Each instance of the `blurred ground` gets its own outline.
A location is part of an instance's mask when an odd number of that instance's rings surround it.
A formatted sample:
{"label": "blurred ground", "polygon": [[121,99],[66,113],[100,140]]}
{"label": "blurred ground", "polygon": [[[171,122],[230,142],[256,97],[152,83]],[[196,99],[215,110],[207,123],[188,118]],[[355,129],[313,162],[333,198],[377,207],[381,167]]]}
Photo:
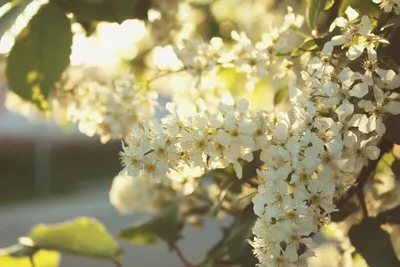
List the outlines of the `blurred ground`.
{"label": "blurred ground", "polygon": [[[2,247],[14,244],[20,236],[27,234],[30,228],[36,224],[41,223],[52,223],[70,219],[80,216],[88,216],[96,218],[105,224],[109,231],[114,235],[121,229],[144,217],[146,214],[136,214],[129,216],[121,216],[111,205],[108,200],[109,183],[105,183],[94,187],[84,186],[79,191],[66,195],[4,206],[0,208],[0,246]],[[161,243],[153,246],[139,246],[126,244],[122,244],[123,248],[127,251],[123,261],[124,267],[154,267],[158,266],[173,267],[183,266],[174,254],[169,252],[165,244]],[[205,229],[187,228],[184,232],[185,238],[180,244],[182,251],[187,258],[194,262],[201,260],[207,250],[218,238],[220,234],[219,225],[226,224],[227,220],[223,221],[208,220],[205,225]],[[76,266],[87,267],[113,267],[113,263],[97,260],[92,260],[84,258],[79,258],[71,256],[63,256],[60,267],[72,267]]]}

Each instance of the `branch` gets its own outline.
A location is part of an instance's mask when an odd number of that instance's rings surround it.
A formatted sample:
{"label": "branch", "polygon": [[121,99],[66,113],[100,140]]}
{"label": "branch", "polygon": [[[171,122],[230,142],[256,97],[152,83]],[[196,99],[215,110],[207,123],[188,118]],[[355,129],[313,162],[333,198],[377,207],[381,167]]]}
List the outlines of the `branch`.
{"label": "branch", "polygon": [[113,259],[113,263],[114,263],[116,267],[123,267],[122,263],[115,259]]}
{"label": "branch", "polygon": [[347,201],[362,189],[366,183],[372,172],[374,172],[380,159],[381,159],[384,153],[389,152],[393,145],[389,140],[383,139],[382,140],[378,146],[379,147],[381,151],[379,156],[377,160],[369,161],[369,164],[363,167],[355,182],[340,199],[337,200],[335,204],[337,208],[339,208],[344,205]]}
{"label": "branch", "polygon": [[36,267],[33,257],[34,256],[30,256],[29,259],[31,267]]}
{"label": "branch", "polygon": [[181,262],[183,263],[185,267],[193,267],[194,265],[186,259],[179,247],[176,243],[172,243],[170,244],[172,248],[176,253]]}

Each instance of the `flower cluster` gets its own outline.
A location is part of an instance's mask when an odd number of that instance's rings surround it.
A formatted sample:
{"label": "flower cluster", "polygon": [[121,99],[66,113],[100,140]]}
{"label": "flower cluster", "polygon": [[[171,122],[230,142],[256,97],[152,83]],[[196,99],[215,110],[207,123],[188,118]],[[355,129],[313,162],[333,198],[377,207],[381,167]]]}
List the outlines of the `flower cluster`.
{"label": "flower cluster", "polygon": [[[265,164],[264,169],[257,172],[265,180],[258,190],[259,194],[254,197],[254,211],[259,217],[253,229],[255,238],[252,244],[262,266],[303,266],[305,258],[313,255],[311,250],[303,250],[299,255],[299,247],[313,248],[314,244],[310,237],[329,221],[329,214],[336,210],[334,200],[344,194],[345,190],[351,185],[365,163],[377,159],[380,153],[377,143],[385,132],[383,117],[400,113],[400,103],[392,99],[390,90],[400,85],[399,76],[395,71],[378,68],[376,48],[378,44],[386,41],[371,33],[371,25],[368,17],[364,16],[359,22],[355,22],[358,14],[350,8],[345,11],[349,19],[340,17],[333,23],[342,29],[343,33],[325,44],[320,56],[310,59],[307,71],[302,72],[305,85],[299,89],[291,83],[290,96],[293,107],[293,113],[279,115],[277,122],[271,129],[270,143],[262,150],[261,158]],[[352,61],[363,55],[364,50],[368,51],[361,70],[338,66],[334,59],[333,48],[342,44],[347,49],[346,56]]]}
{"label": "flower cluster", "polygon": [[107,142],[111,139],[121,139],[128,135],[132,130],[134,125],[150,118],[154,115],[156,102],[158,96],[157,93],[139,88],[135,86],[134,76],[127,70],[124,74],[109,82],[102,82],[92,79],[85,79],[74,86],[62,88],[56,93],[64,95],[57,95],[56,99],[62,100],[61,106],[65,109],[67,118],[75,123],[78,123],[79,130],[88,136],[99,135],[103,143]]}
{"label": "flower cluster", "polygon": [[[174,47],[177,55],[182,61],[186,70],[194,76],[201,78],[205,74],[212,71],[215,71],[217,67],[229,68],[233,68],[247,75],[248,81],[246,88],[252,91],[256,82],[270,74],[275,78],[284,78],[294,64],[284,56],[291,48],[289,45],[288,38],[293,38],[293,33],[303,25],[304,17],[294,14],[292,8],[288,8],[288,12],[284,18],[284,21],[280,27],[272,27],[269,33],[263,34],[261,40],[258,42],[251,41],[244,32],[239,33],[234,31],[231,35],[234,42],[233,46],[229,49],[225,46],[220,38],[213,38],[209,44],[196,40],[184,40],[183,45]],[[290,44],[295,44],[295,41]]]}
{"label": "flower cluster", "polygon": [[384,11],[388,13],[393,11],[398,15],[400,15],[400,1],[398,0],[372,0],[374,3],[379,4],[380,8],[384,10]]}
{"label": "flower cluster", "polygon": [[[170,103],[166,106],[170,114],[158,124],[150,125],[146,123],[136,129],[129,146],[124,146],[121,156],[125,172],[134,177],[145,175],[153,179],[184,168],[200,168],[201,172],[233,165],[239,179],[242,175],[241,160],[253,161],[253,152],[261,151],[260,158],[264,165],[257,172],[262,181],[258,188],[258,193],[253,199],[254,211],[258,218],[253,229],[255,237],[251,243],[259,260],[259,266],[303,266],[306,258],[313,255],[312,249],[315,245],[310,236],[330,221],[330,213],[336,210],[334,200],[343,195],[352,184],[362,168],[368,161],[377,159],[380,153],[377,144],[385,132],[384,117],[400,113],[400,103],[393,99],[392,89],[400,86],[400,75],[393,70],[380,68],[376,51],[377,45],[388,42],[372,33],[370,19],[366,16],[360,18],[355,10],[349,8],[345,11],[347,18],[340,17],[335,20],[331,28],[340,27],[341,33],[326,42],[320,54],[310,59],[305,70],[301,72],[302,82],[298,81],[294,72],[288,69],[289,93],[292,109],[289,113],[270,113],[263,111],[253,114],[245,100],[241,100],[234,104],[221,103],[217,111],[209,113],[200,99],[195,106],[178,106]],[[193,69],[216,66],[213,57],[203,57],[196,51],[195,56],[188,57],[185,64]],[[269,58],[262,55],[258,51],[251,56],[263,62],[259,65],[240,60],[237,66],[249,65],[254,73],[265,73],[258,68],[267,66]],[[355,67],[349,63],[364,57],[362,67]],[[347,66],[338,61],[341,51],[345,51]],[[241,44],[248,49],[252,47],[241,34]],[[339,52],[335,52],[335,47],[342,47]],[[280,42],[272,42],[275,46]]]}

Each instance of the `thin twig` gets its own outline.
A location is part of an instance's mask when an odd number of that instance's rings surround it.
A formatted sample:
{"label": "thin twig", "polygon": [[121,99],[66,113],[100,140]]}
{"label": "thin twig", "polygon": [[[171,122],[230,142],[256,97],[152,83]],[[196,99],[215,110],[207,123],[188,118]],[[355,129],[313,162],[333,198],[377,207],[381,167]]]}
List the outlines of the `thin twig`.
{"label": "thin twig", "polygon": [[36,267],[33,257],[34,256],[30,256],[29,259],[31,266],[32,267]]}
{"label": "thin twig", "polygon": [[179,247],[176,243],[171,243],[173,244],[170,244],[173,249],[176,253],[181,262],[183,263],[185,267],[193,267],[194,265],[186,259]]}
{"label": "thin twig", "polygon": [[116,259],[113,259],[113,263],[114,263],[116,267],[123,267],[122,263]]}
{"label": "thin twig", "polygon": [[366,205],[365,196],[363,188],[361,188],[357,194],[359,202],[360,202],[360,205],[362,209],[363,216],[364,218],[368,218],[369,217],[369,213]]}
{"label": "thin twig", "polygon": [[375,170],[379,161],[385,153],[389,151],[392,148],[393,144],[389,141],[385,139],[383,139],[380,143],[378,147],[380,148],[381,152],[377,160],[370,161],[369,164],[363,167],[355,182],[339,200],[335,203],[337,207],[338,208],[339,208],[344,205],[347,201],[360,191],[364,186],[368,179]]}

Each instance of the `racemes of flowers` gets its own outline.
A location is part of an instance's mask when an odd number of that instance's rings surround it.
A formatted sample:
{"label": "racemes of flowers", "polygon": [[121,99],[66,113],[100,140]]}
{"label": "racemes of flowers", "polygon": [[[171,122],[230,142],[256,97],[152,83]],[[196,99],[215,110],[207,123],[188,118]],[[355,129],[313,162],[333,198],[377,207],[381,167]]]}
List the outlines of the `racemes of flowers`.
{"label": "racemes of flowers", "polygon": [[89,77],[82,80],[73,85],[64,85],[62,89],[58,91],[54,98],[59,102],[60,109],[65,110],[67,120],[71,121],[78,124],[79,131],[89,136],[99,135],[102,143],[106,143],[111,139],[120,139],[129,135],[135,125],[154,116],[158,97],[157,93],[138,86],[135,82],[133,74],[128,70],[119,76],[107,82],[98,81]]}
{"label": "racemes of flowers", "polygon": [[[314,255],[312,251],[315,245],[311,237],[330,221],[330,213],[336,210],[335,200],[342,196],[351,185],[364,165],[379,157],[380,151],[377,145],[385,132],[384,119],[388,116],[400,114],[400,105],[391,90],[400,85],[400,76],[395,70],[382,68],[378,60],[377,47],[388,43],[385,39],[372,33],[371,20],[366,16],[360,17],[354,9],[348,8],[345,13],[347,17],[339,17],[332,23],[331,30],[338,28],[341,33],[333,37],[324,44],[321,52],[310,59],[301,73],[302,80],[298,79],[292,68],[284,68],[289,80],[289,93],[292,109],[285,113],[261,111],[255,113],[250,110],[247,100],[240,100],[235,103],[221,103],[218,110],[208,111],[204,102],[200,98],[195,105],[182,106],[171,103],[167,104],[168,115],[159,122],[146,122],[135,128],[128,146],[124,145],[120,157],[124,166],[123,172],[133,177],[146,177],[154,181],[185,168],[199,168],[199,176],[208,171],[232,165],[239,180],[242,176],[244,161],[251,162],[255,151],[261,151],[260,158],[264,165],[256,171],[261,181],[253,200],[254,211],[258,218],[253,228],[254,239],[250,242],[259,261],[259,266],[305,266],[307,258]],[[259,43],[254,47],[244,34],[233,34],[241,49],[234,48],[236,55],[246,55],[226,61],[252,76],[262,77],[268,73],[270,64],[287,64],[275,55],[285,44],[280,34],[293,26],[300,18],[289,11],[289,24],[271,34],[264,36],[263,46]],[[188,41],[183,49],[176,50],[190,74],[197,75],[212,69],[223,61],[217,56],[220,46],[193,43]],[[361,61],[361,66],[351,63]]]}

